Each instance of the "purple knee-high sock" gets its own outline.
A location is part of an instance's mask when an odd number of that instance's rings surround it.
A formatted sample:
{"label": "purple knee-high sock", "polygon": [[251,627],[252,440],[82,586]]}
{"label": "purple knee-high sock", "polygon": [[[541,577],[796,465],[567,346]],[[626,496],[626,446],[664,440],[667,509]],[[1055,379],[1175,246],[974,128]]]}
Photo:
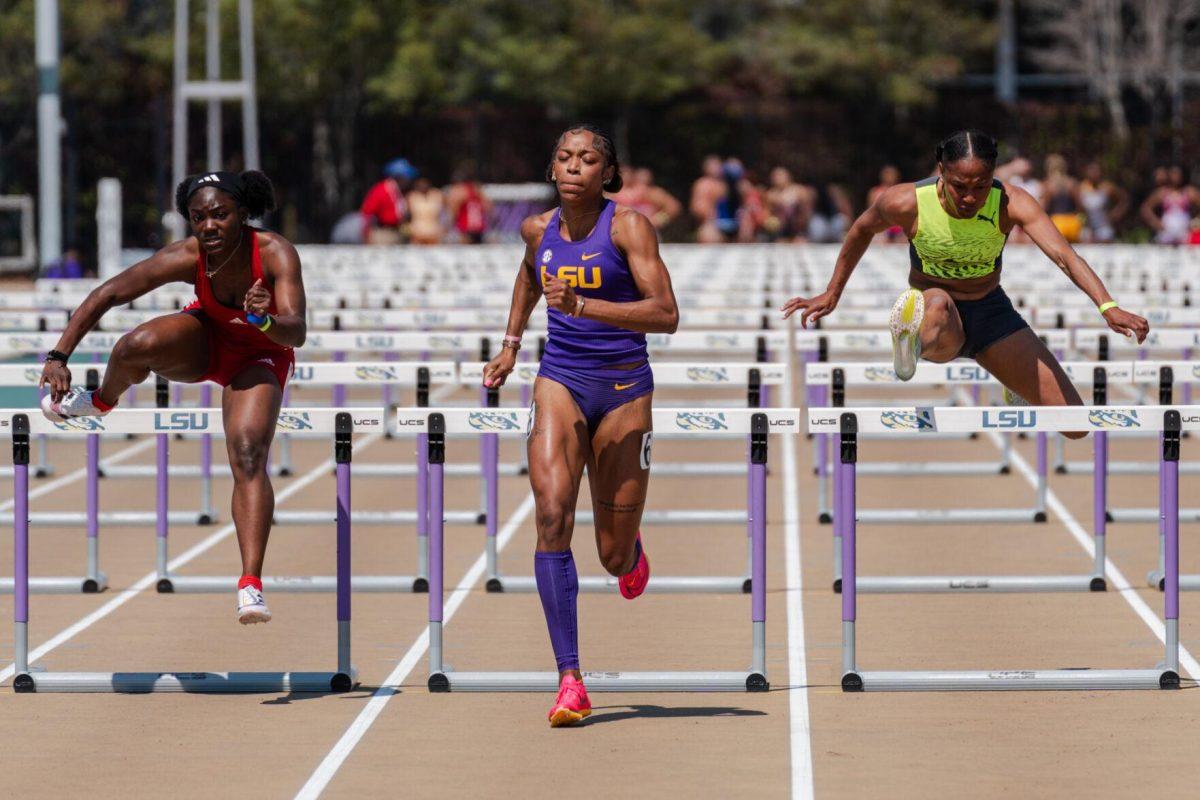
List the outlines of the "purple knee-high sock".
{"label": "purple knee-high sock", "polygon": [[572,553],[570,549],[562,552],[535,552],[535,577],[559,671],[579,670],[577,612],[578,576]]}

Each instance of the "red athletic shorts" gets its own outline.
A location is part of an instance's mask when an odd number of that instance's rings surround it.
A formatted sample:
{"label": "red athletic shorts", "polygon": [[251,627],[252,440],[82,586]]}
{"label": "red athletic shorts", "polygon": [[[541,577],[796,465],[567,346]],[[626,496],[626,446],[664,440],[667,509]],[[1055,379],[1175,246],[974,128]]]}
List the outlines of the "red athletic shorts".
{"label": "red athletic shorts", "polygon": [[282,390],[293,373],[295,359],[293,350],[270,350],[248,351],[232,348],[220,338],[216,330],[216,324],[201,312],[194,315],[203,322],[209,337],[209,347],[210,357],[208,366],[204,374],[197,382],[210,381],[218,384],[223,387],[229,385],[237,375],[248,367],[260,362],[274,373]]}

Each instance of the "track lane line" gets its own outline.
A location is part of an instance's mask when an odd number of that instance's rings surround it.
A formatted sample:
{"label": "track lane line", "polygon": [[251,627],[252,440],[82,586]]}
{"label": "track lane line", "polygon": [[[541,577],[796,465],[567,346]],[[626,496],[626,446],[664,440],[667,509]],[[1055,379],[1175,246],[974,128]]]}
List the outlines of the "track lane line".
{"label": "track lane line", "polygon": [[[367,703],[295,796],[296,800],[313,800],[319,797],[379,716],[390,699],[398,693],[397,689],[414,669],[429,647],[429,626],[427,625],[392,671],[372,695]],[[481,554],[462,577],[449,597],[443,612],[443,629],[447,626],[486,570],[486,554]],[[530,492],[497,534],[496,551],[501,552],[534,508],[534,497]]]}
{"label": "track lane line", "polygon": [[[803,615],[802,569],[799,490],[795,437],[787,436],[783,448],[784,520],[786,590],[784,594],[787,613],[787,624],[789,691],[789,727],[791,766],[791,795],[798,800],[811,800],[814,796],[814,787],[804,620]],[[788,378],[782,393],[783,407],[792,407],[795,396],[793,382],[799,378],[795,372],[795,348],[789,345]]]}

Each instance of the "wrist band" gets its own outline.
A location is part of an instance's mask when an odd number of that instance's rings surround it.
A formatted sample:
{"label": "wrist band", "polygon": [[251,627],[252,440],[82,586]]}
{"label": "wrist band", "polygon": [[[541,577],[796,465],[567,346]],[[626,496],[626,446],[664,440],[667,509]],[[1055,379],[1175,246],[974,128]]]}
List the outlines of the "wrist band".
{"label": "wrist band", "polygon": [[246,318],[248,322],[256,327],[262,332],[264,333],[269,330],[273,323],[273,318],[268,314],[261,317],[248,313]]}
{"label": "wrist band", "polygon": [[519,336],[510,335],[506,334],[503,338],[503,342],[510,342],[515,343],[519,348],[523,337]]}
{"label": "wrist band", "polygon": [[581,296],[577,296],[576,307],[572,316],[578,319],[582,314],[584,309],[585,303],[585,299]]}
{"label": "wrist band", "polygon": [[520,340],[506,337],[501,346],[503,350],[505,348],[513,350],[515,352],[520,350],[521,348]]}
{"label": "wrist band", "polygon": [[68,361],[68,355],[57,350],[50,350],[46,355],[44,359],[46,361],[59,361],[65,365]]}
{"label": "wrist band", "polygon": [[1118,307],[1118,303],[1115,301],[1110,300],[1110,301],[1104,303],[1099,306],[1098,310],[1100,314],[1104,314],[1107,310]]}

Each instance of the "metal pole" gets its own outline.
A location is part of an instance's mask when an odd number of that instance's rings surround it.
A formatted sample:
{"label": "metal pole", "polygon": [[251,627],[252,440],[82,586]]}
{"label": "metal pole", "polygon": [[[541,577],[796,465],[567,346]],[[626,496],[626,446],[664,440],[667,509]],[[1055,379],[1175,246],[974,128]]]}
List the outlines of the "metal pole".
{"label": "metal pole", "polygon": [[253,5],[252,0],[239,0],[239,34],[241,78],[246,87],[243,104],[244,168],[258,170],[260,165],[256,88],[256,64],[255,59]]}
{"label": "metal pole", "polygon": [[995,53],[995,88],[997,101],[1001,103],[1012,104],[1018,100],[1016,51],[1017,45],[1014,0],[999,0],[997,11],[999,28]]}
{"label": "metal pole", "polygon": [[[207,0],[206,31],[206,78],[211,81],[219,80],[221,55],[220,46],[220,0]],[[212,99],[207,102],[207,166],[210,171],[221,170],[223,165],[222,142],[222,100]]]}
{"label": "metal pole", "polygon": [[[188,28],[189,0],[176,0],[175,7],[173,113],[172,170],[172,189],[182,181],[187,171],[187,102],[184,96],[184,88],[188,75]],[[175,214],[168,214],[168,227],[175,238],[182,238],[185,234],[185,227],[182,219]]]}
{"label": "metal pole", "polygon": [[61,117],[59,91],[59,68],[60,48],[58,7],[57,0],[37,0],[35,11],[36,61],[38,76],[39,203],[39,265],[43,267],[62,257],[61,139],[63,126]]}

